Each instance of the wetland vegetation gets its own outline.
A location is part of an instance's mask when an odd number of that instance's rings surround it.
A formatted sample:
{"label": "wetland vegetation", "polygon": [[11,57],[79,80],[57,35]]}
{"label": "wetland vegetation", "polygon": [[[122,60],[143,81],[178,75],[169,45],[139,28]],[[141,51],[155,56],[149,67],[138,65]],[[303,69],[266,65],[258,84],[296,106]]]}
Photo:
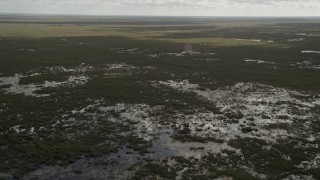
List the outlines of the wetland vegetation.
{"label": "wetland vegetation", "polygon": [[[200,18],[65,16],[45,16],[0,15],[0,179],[216,179],[320,179],[320,53],[320,18]],[[185,44],[192,44],[193,53],[185,52]]]}

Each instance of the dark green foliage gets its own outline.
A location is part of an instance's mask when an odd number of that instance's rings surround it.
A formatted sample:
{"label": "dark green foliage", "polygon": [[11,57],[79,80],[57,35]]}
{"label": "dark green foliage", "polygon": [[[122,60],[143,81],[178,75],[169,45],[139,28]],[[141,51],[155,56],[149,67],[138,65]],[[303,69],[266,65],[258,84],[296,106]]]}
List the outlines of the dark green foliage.
{"label": "dark green foliage", "polygon": [[[90,77],[90,82],[76,87],[69,86],[49,87],[36,91],[37,94],[50,94],[50,96],[38,98],[21,94],[7,94],[4,90],[12,85],[0,85],[0,173],[8,173],[18,179],[44,165],[57,165],[64,166],[84,157],[95,157],[117,152],[120,146],[126,146],[131,152],[138,152],[141,156],[149,154],[150,142],[131,134],[133,122],[128,123],[107,121],[108,117],[119,118],[119,112],[110,112],[94,120],[89,113],[102,113],[93,108],[85,112],[89,114],[72,114],[72,110],[79,110],[90,105],[96,100],[104,99],[104,106],[120,103],[158,105],[164,105],[162,123],[166,124],[175,113],[191,114],[195,109],[218,114],[223,112],[212,103],[200,98],[191,92],[179,92],[165,86],[153,87],[150,81],[187,80],[204,88],[213,90],[240,82],[253,82],[302,91],[307,91],[316,96],[320,88],[320,72],[315,69],[291,66],[297,62],[310,61],[315,65],[320,65],[320,54],[301,54],[302,50],[317,50],[320,46],[320,38],[316,36],[300,42],[291,42],[287,40],[296,38],[296,32],[312,33],[320,28],[317,20],[259,20],[268,24],[260,24],[253,20],[248,20],[252,26],[217,27],[216,23],[224,23],[222,19],[153,21],[97,21],[92,19],[81,21],[70,20],[58,22],[24,19],[9,20],[1,18],[0,24],[11,20],[18,24],[42,24],[49,27],[64,24],[79,26],[87,25],[98,31],[111,28],[104,25],[133,25],[115,31],[135,33],[135,32],[174,31],[174,33],[164,34],[146,38],[107,36],[29,37],[8,36],[0,34],[0,77],[7,77],[18,73],[25,75],[31,72],[43,73],[41,75],[21,78],[20,85],[41,84],[47,81],[65,81],[76,72],[51,72],[46,68],[61,66],[72,69],[83,64],[94,67],[100,70],[77,73]],[[177,172],[187,168],[181,177],[195,179],[211,179],[223,176],[239,179],[256,179],[240,166],[253,165],[255,171],[266,174],[269,179],[283,178],[291,174],[305,174],[297,166],[302,161],[309,160],[318,152],[311,148],[297,148],[298,141],[278,142],[272,145],[258,139],[242,138],[228,142],[231,146],[242,151],[244,159],[232,151],[223,151],[228,157],[224,157],[219,154],[209,154],[200,162],[191,158],[173,157],[179,164],[173,168],[163,164],[145,164],[135,172],[134,179],[152,178],[175,179]],[[213,53],[217,55],[181,56],[162,55],[154,58],[149,54],[178,53],[183,51],[184,43],[173,42],[162,40],[168,38],[179,40],[197,38],[224,38],[273,40],[275,45],[264,45],[222,46],[211,44],[206,46],[191,42],[195,51],[205,53]],[[187,126],[182,129],[175,129],[173,138],[180,142],[209,143],[207,142],[225,143],[225,139],[213,137],[202,137],[191,135]],[[131,65],[139,69],[132,73],[125,70],[111,71],[123,75],[110,78],[102,67],[113,63]],[[237,124],[244,115],[241,111],[224,113],[232,123]],[[269,124],[265,129],[280,129],[290,131],[294,128],[284,124]],[[243,62],[247,58],[274,62],[276,65]],[[320,133],[320,115],[317,120],[312,122],[313,133]],[[320,168],[314,168],[309,171],[316,179],[320,179]],[[243,127],[238,130],[248,134],[258,130],[253,127]],[[133,53],[118,53],[116,49],[139,49]],[[73,117],[76,121],[71,127],[65,120]],[[18,133],[12,128],[18,126],[26,131]],[[314,114],[320,114],[319,106],[313,108]],[[261,119],[270,119],[268,115],[262,114]],[[288,120],[289,116],[279,116],[279,119]],[[312,97],[296,97],[307,101]],[[228,20],[226,23],[238,23],[237,20]],[[36,134],[28,132],[35,127]],[[204,59],[216,59],[211,62]],[[255,121],[253,117],[247,121]],[[295,127],[300,130],[303,126]],[[85,45],[78,45],[84,41]],[[283,158],[289,156],[290,160]]]}
{"label": "dark green foliage", "polygon": [[156,164],[148,164],[144,166],[139,169],[141,170],[136,171],[133,177],[133,179],[137,179],[137,180],[146,178],[150,178],[152,179],[158,177],[159,177],[162,179],[175,179],[176,175],[176,172],[173,171],[168,167]]}

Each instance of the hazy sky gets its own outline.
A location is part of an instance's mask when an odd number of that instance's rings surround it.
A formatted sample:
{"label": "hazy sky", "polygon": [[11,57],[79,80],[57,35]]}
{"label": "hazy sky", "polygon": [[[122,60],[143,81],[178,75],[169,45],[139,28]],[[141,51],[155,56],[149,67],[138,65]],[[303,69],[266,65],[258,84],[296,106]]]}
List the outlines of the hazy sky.
{"label": "hazy sky", "polygon": [[31,13],[36,14],[40,13],[51,14],[81,14],[114,15],[148,15],[189,16],[320,16],[320,0],[0,0],[0,13]]}

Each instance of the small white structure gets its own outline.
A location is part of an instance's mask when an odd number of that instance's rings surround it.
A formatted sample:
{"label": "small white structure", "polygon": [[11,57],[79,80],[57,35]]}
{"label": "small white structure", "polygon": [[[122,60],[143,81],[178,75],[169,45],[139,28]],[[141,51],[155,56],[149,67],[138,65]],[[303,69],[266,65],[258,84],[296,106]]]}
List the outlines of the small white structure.
{"label": "small white structure", "polygon": [[188,53],[192,54],[193,53],[193,49],[191,44],[186,44],[184,47],[185,52]]}

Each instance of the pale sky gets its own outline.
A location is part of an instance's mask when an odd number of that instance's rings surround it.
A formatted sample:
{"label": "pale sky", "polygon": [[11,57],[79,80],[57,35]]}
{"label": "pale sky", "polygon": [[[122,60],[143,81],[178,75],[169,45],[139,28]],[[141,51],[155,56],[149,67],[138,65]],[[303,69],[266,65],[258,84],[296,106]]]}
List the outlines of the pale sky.
{"label": "pale sky", "polygon": [[95,15],[148,15],[171,16],[320,16],[320,0],[0,0],[0,13],[20,13],[43,14],[72,14]]}

